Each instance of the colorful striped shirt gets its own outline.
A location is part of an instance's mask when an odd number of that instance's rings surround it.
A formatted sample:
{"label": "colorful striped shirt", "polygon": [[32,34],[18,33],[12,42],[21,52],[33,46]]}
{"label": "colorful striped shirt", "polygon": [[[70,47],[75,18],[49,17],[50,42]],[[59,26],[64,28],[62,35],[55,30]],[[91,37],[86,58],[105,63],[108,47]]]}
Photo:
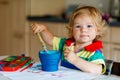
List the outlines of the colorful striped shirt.
{"label": "colorful striped shirt", "polygon": [[[76,55],[85,60],[89,62],[91,62],[97,64],[102,64],[102,72],[103,74],[106,70],[106,68],[103,54],[102,53],[99,49],[97,49],[94,51],[92,51],[92,52],[85,49],[82,49],[82,50],[76,53]],[[53,42],[53,49],[56,50],[60,51],[62,53],[61,60],[61,65],[66,67],[74,69],[78,69],[79,70],[78,68],[70,63],[66,60],[65,59],[63,53],[66,39],[64,38],[62,38],[54,37]],[[73,47],[72,45],[70,49],[73,51],[74,51],[74,44]]]}

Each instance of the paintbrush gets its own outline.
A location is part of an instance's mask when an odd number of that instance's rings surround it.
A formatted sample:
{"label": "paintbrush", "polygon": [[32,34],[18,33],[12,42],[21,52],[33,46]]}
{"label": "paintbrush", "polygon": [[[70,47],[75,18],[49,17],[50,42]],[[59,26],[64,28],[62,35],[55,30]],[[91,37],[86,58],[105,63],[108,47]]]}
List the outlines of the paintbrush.
{"label": "paintbrush", "polygon": [[38,38],[45,52],[46,51],[47,53],[47,48],[45,44],[45,43],[41,37],[41,36],[38,32],[37,34]]}

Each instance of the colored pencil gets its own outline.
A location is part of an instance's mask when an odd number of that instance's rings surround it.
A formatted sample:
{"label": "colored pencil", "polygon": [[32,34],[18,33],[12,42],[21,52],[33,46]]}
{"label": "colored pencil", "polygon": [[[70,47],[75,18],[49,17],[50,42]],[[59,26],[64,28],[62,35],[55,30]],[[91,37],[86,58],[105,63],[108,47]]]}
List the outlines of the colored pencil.
{"label": "colored pencil", "polygon": [[30,63],[30,64],[21,70],[19,71],[21,72],[25,70],[33,65],[33,63]]}

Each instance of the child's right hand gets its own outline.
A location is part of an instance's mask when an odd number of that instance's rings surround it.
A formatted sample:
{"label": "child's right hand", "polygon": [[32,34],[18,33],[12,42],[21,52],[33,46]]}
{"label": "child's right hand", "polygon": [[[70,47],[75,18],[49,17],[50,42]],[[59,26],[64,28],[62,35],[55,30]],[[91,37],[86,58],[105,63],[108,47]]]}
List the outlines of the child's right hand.
{"label": "child's right hand", "polygon": [[34,22],[31,26],[34,33],[42,32],[46,30],[47,30],[46,26],[41,24],[35,23]]}

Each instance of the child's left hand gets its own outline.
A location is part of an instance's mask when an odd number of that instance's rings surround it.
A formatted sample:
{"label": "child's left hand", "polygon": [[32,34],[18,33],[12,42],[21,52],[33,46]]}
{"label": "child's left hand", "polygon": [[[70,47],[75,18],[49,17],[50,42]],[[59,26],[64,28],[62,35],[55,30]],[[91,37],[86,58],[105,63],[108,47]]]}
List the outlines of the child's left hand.
{"label": "child's left hand", "polygon": [[65,46],[64,55],[65,59],[69,62],[73,64],[76,60],[77,59],[77,55],[71,50],[70,49],[71,46]]}

